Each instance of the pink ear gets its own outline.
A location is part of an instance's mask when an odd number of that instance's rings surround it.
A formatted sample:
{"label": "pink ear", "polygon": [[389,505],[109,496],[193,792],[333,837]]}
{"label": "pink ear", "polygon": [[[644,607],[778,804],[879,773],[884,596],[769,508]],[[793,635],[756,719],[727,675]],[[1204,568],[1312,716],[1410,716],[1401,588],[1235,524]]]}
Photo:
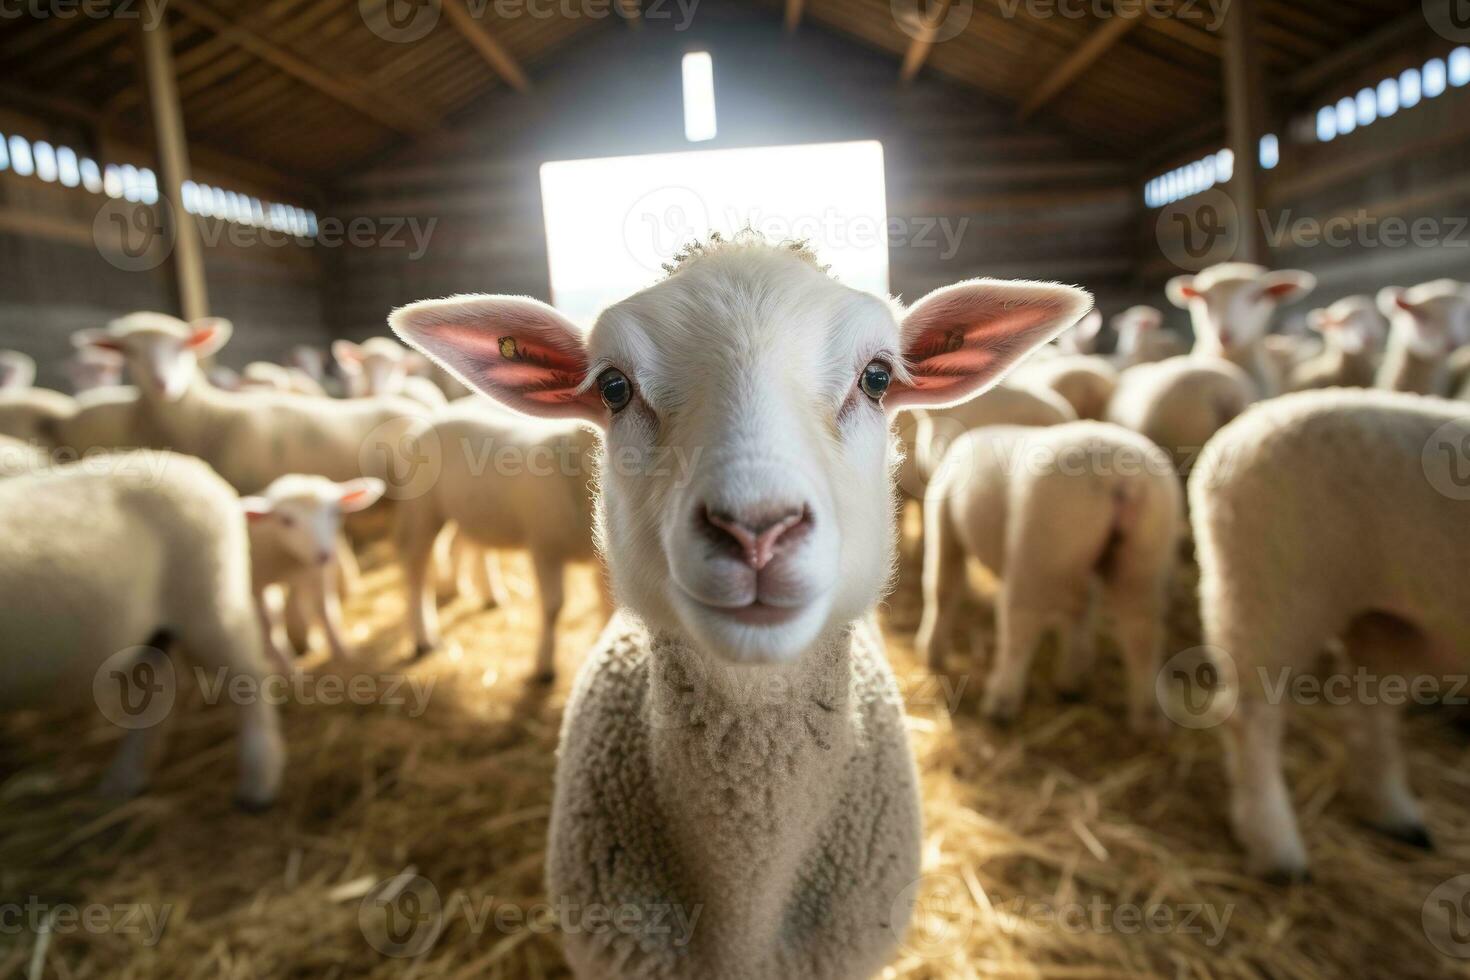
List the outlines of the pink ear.
{"label": "pink ear", "polygon": [[349,481],[339,485],[341,492],[339,499],[339,506],[344,513],[353,513],[366,509],[382,497],[386,489],[384,482],[376,478],[367,477]]}
{"label": "pink ear", "polygon": [[907,378],[897,378],[884,401],[891,407],[939,407],[959,403],[995,384],[1018,361],[1080,319],[1092,306],[1092,295],[1080,289],[1054,284],[976,279],[941,288],[919,301],[904,318],[902,329]]}
{"label": "pink ear", "polygon": [[241,506],[248,523],[258,522],[270,516],[271,512],[270,502],[267,498],[259,496],[249,496],[240,498]]}
{"label": "pink ear", "polygon": [[596,392],[587,385],[588,355],[583,332],[550,306],[528,297],[478,295],[419,302],[392,312],[389,325],[403,340],[449,370],[468,385],[525,414],[550,418],[576,418],[605,425],[606,413]]}
{"label": "pink ear", "polygon": [[217,317],[206,317],[197,320],[190,324],[190,334],[186,342],[187,346],[201,356],[209,356],[221,349],[231,336],[232,328],[230,321]]}

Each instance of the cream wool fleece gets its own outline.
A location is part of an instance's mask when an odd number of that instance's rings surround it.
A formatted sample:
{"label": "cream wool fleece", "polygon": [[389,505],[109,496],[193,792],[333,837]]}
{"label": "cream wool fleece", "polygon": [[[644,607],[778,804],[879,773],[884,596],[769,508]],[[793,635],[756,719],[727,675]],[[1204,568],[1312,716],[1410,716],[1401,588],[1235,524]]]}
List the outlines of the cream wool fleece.
{"label": "cream wool fleece", "polygon": [[[563,921],[567,957],[580,976],[603,978],[699,978],[705,980],[854,979],[874,975],[890,957],[907,925],[921,860],[918,782],[903,722],[902,702],[875,627],[864,622],[827,636],[791,667],[718,665],[676,636],[650,634],[626,611],[612,621],[584,665],[566,709],[549,843],[548,894],[571,909]],[[631,928],[592,923],[586,913],[601,908],[639,922]]]}

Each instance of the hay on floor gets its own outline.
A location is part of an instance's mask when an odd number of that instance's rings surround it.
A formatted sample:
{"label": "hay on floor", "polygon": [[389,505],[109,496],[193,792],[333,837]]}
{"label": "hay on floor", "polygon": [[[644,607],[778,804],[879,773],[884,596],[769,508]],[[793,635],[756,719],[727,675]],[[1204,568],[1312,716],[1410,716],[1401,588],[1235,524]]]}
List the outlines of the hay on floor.
{"label": "hay on floor", "polygon": [[[23,714],[0,719],[0,910],[0,976],[145,978],[248,977],[565,977],[544,907],[542,873],[558,725],[570,678],[600,624],[590,568],[575,570],[558,650],[561,679],[549,692],[528,685],[537,623],[528,562],[506,555],[513,596],[508,608],[480,612],[461,599],[445,610],[446,647],[430,660],[408,664],[397,572],[381,543],[366,552],[363,584],[347,608],[361,651],[350,669],[332,669],[319,651],[304,663],[309,674],[366,675],[384,697],[388,677],[433,687],[422,715],[406,682],[390,703],[334,703],[290,703],[283,711],[291,758],[280,804],[263,817],[233,809],[234,749],[228,710],[185,705],[148,794],[119,805],[90,793],[116,744],[117,730],[87,714]],[[910,642],[919,614],[915,549],[909,541],[900,586],[882,616],[905,695],[923,784],[926,844],[917,918],[887,976],[896,978],[1039,977],[1297,978],[1470,976],[1470,960],[1444,956],[1425,937],[1425,919],[1454,913],[1427,901],[1438,884],[1470,870],[1470,783],[1463,735],[1442,716],[1415,714],[1404,727],[1413,783],[1424,802],[1439,851],[1419,852],[1361,829],[1340,799],[1347,758],[1330,712],[1295,711],[1286,760],[1316,875],[1312,884],[1281,889],[1247,878],[1226,826],[1219,746],[1212,733],[1177,729],[1150,741],[1121,725],[1122,670],[1106,657],[1083,703],[1061,703],[1038,670],[1026,711],[1012,730],[999,731],[977,717],[993,617],[980,602],[966,608],[964,641],[976,649],[937,678],[915,660]],[[1173,650],[1197,644],[1191,575],[1179,582]]]}

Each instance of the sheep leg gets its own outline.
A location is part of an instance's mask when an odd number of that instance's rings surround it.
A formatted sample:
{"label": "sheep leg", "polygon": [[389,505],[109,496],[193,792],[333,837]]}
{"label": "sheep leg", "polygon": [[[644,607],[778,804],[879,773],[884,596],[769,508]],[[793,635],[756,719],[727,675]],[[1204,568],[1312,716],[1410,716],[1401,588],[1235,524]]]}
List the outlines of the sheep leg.
{"label": "sheep leg", "polygon": [[1348,793],[1354,802],[1362,819],[1376,830],[1403,842],[1428,849],[1433,846],[1418,804],[1409,785],[1406,765],[1399,738],[1400,706],[1381,702],[1374,704],[1356,704],[1348,706],[1345,722],[1352,763],[1347,771]]}
{"label": "sheep leg", "polygon": [[258,621],[263,635],[266,652],[270,659],[283,674],[290,674],[293,668],[291,657],[283,647],[280,634],[279,610],[274,606],[268,589],[262,589],[255,593],[255,604]]}
{"label": "sheep leg", "polygon": [[954,617],[962,600],[965,581],[965,556],[963,547],[949,520],[942,500],[931,500],[924,503],[924,546],[922,581],[923,613],[915,641],[916,652],[936,672],[943,670]]}
{"label": "sheep leg", "polygon": [[357,588],[361,578],[361,569],[355,552],[345,533],[338,535],[336,551],[336,578],[339,595],[351,595]]}
{"label": "sheep leg", "polygon": [[457,526],[451,526],[450,530],[441,532],[436,537],[433,549],[433,575],[437,602],[447,603],[458,595],[472,595],[472,585],[466,572],[465,567],[472,546]]}
{"label": "sheep leg", "polygon": [[1224,728],[1227,769],[1231,785],[1231,817],[1235,835],[1247,851],[1249,870],[1268,879],[1285,882],[1305,879],[1307,859],[1282,769],[1281,744],[1284,732],[1284,706],[1242,691],[1241,700]]}
{"label": "sheep leg", "polygon": [[456,537],[456,571],[458,578],[458,593],[463,596],[476,596],[481,602],[484,609],[492,609],[506,605],[508,601],[498,559],[494,552]]}
{"label": "sheep leg", "polygon": [[404,501],[399,508],[396,538],[405,584],[405,594],[415,646],[415,656],[424,656],[438,645],[438,620],[433,578],[431,574],[436,541],[444,524],[428,507],[414,506],[422,501]]}
{"label": "sheep leg", "polygon": [[537,552],[532,555],[542,614],[542,620],[536,660],[536,672],[533,678],[537,683],[551,683],[555,677],[555,666],[554,661],[556,625],[564,603],[564,579],[565,565],[561,559]]}
{"label": "sheep leg", "polygon": [[1024,704],[1029,667],[1036,650],[1049,628],[1054,617],[1051,613],[1022,605],[1013,598],[1013,584],[1007,583],[1002,597],[998,616],[999,636],[996,660],[988,679],[982,706],[982,715],[993,721],[1006,724],[1016,718]]}
{"label": "sheep leg", "polygon": [[303,592],[295,579],[286,584],[285,623],[286,634],[290,645],[298,654],[304,654],[309,651],[311,643],[312,605],[311,597]]}
{"label": "sheep leg", "polygon": [[[102,796],[115,799],[127,799],[137,795],[147,786],[151,770],[159,755],[168,730],[174,718],[171,711],[154,724],[147,727],[130,729],[125,732],[121,744],[99,786],[99,792]],[[168,655],[156,650],[143,655],[158,661],[166,660]]]}
{"label": "sheep leg", "polygon": [[1081,611],[1071,628],[1069,640],[1060,646],[1055,671],[1055,681],[1059,694],[1066,699],[1076,699],[1080,696],[1096,660],[1095,626],[1097,598],[1095,589],[1089,589]]}
{"label": "sheep leg", "polygon": [[1138,734],[1160,733],[1164,732],[1164,717],[1160,709],[1156,689],[1157,674],[1162,660],[1164,630],[1161,615],[1152,609],[1120,611],[1116,614],[1114,632],[1126,668],[1128,691],[1128,712],[1130,727]]}
{"label": "sheep leg", "polygon": [[336,588],[336,569],[328,565],[303,585],[315,601],[315,611],[324,628],[332,658],[339,663],[351,658],[351,652],[347,646],[343,624],[340,596]]}

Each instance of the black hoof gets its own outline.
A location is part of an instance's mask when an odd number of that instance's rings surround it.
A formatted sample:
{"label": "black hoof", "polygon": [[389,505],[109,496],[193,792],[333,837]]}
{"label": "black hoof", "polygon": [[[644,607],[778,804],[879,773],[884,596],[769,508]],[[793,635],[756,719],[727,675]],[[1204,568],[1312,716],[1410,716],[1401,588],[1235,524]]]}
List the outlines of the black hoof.
{"label": "black hoof", "polygon": [[1397,827],[1384,827],[1375,825],[1375,829],[1386,836],[1403,844],[1427,851],[1435,851],[1435,845],[1431,836],[1423,825],[1412,825]]}
{"label": "black hoof", "polygon": [[251,815],[260,815],[272,810],[275,800],[256,800],[243,797],[236,797],[235,802],[236,807],[244,813]]}
{"label": "black hoof", "polygon": [[1058,689],[1057,694],[1059,701],[1071,704],[1081,702],[1084,698],[1084,691],[1080,688],[1075,689]]}
{"label": "black hoof", "polygon": [[555,682],[556,676],[555,671],[539,671],[532,676],[533,683],[545,686],[549,686]]}
{"label": "black hoof", "polygon": [[414,647],[413,660],[420,660],[435,652],[436,648],[434,645],[423,644],[419,644]]}
{"label": "black hoof", "polygon": [[1311,872],[1306,869],[1277,869],[1264,874],[1263,878],[1268,884],[1279,887],[1289,887],[1295,885],[1310,884],[1313,880]]}

